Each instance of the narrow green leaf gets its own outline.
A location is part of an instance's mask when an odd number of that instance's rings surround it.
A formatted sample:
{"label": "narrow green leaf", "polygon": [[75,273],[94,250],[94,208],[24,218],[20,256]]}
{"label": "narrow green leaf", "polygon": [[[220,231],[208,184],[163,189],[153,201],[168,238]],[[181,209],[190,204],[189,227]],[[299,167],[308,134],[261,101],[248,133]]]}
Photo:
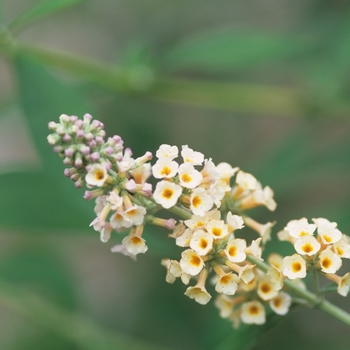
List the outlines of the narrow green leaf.
{"label": "narrow green leaf", "polygon": [[86,0],[44,0],[39,2],[34,6],[30,8],[26,11],[20,15],[10,24],[9,29],[13,31],[21,29],[34,23],[46,17],[73,6]]}
{"label": "narrow green leaf", "polygon": [[306,43],[296,37],[254,32],[243,32],[236,30],[230,29],[225,31],[219,30],[204,33],[188,38],[171,48],[160,57],[160,65],[170,70],[189,69],[212,71],[230,71],[249,67],[283,59],[292,58],[306,52],[311,49]]}

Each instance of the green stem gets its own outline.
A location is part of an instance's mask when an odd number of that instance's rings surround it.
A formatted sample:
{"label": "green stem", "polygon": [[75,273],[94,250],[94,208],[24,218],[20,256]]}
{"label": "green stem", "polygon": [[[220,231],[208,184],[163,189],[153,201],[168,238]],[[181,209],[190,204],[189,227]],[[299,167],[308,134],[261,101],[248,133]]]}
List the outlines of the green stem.
{"label": "green stem", "polygon": [[189,211],[183,208],[176,206],[169,208],[168,210],[173,213],[177,215],[181,218],[185,220],[190,219],[192,215]]}
{"label": "green stem", "polygon": [[[298,297],[302,298],[308,302],[310,306],[318,309],[328,314],[336,319],[341,322],[350,327],[350,314],[339,308],[331,303],[312,293],[302,288],[292,281],[287,279],[283,282],[285,286]],[[252,256],[247,256],[247,260],[254,264],[261,270],[265,272],[269,269],[269,265],[260,260],[259,260]]]}
{"label": "green stem", "polygon": [[142,82],[147,80],[147,76],[143,77],[143,71],[133,71],[129,69],[113,66],[99,62],[95,62],[82,57],[62,52],[49,50],[42,47],[13,40],[8,33],[3,32],[0,36],[0,51],[10,56],[18,54],[31,57],[51,66],[79,76],[105,87],[121,92],[132,94],[141,94],[155,100],[197,107],[262,114],[293,117],[304,115],[304,107],[301,97],[301,91],[293,88],[246,84],[229,83],[218,81],[209,81],[163,77],[154,77],[153,82],[143,86]]}

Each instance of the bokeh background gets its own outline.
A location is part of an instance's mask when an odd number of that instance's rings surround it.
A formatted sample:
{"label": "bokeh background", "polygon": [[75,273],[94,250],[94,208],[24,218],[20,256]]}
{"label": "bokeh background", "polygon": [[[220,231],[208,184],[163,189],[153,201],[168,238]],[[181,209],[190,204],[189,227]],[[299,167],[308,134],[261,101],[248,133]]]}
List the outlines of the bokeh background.
{"label": "bokeh background", "polygon": [[[61,113],[81,115],[88,112],[105,123],[108,136],[119,134],[138,157],[147,150],[155,152],[161,143],[187,145],[218,162],[225,161],[255,175],[264,184],[273,188],[278,206],[274,214],[263,209],[254,211],[254,218],[262,222],[278,220],[272,237],[292,219],[324,217],[337,222],[343,233],[350,233],[350,0],[248,0],[244,1],[176,0],[54,0],[48,1],[2,0],[0,7],[0,350],[53,349],[311,349],[348,349],[350,338],[346,326],[315,310],[300,309],[278,320],[274,327],[244,327],[236,332],[227,321],[220,319],[212,303],[204,307],[184,296],[185,287],[179,282],[169,286],[165,281],[165,269],[159,264],[162,257],[179,258],[180,253],[162,230],[148,229],[145,234],[150,250],[136,262],[110,252],[110,248],[121,240],[116,234],[107,244],[100,243],[97,233],[87,226],[94,219],[93,204],[83,201],[83,190],[78,190],[63,175],[64,166],[46,143],[47,121],[56,120]],[[350,312],[349,300],[330,293],[329,300]],[[291,247],[275,241],[268,244],[268,251],[278,250],[286,254],[291,253]],[[350,264],[344,263],[343,271],[349,271]]]}

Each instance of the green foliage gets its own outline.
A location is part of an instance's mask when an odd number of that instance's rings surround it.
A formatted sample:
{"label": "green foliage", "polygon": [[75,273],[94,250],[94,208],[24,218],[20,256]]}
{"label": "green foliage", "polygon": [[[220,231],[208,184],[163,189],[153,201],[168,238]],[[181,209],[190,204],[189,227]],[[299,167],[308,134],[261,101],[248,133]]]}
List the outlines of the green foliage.
{"label": "green foliage", "polygon": [[9,28],[15,31],[22,30],[26,27],[34,23],[58,12],[64,10],[84,1],[86,0],[43,0],[38,2],[35,6],[31,7],[26,11],[20,15],[10,24]]}
{"label": "green foliage", "polygon": [[197,70],[201,70],[207,72],[227,72],[251,68],[255,68],[267,63],[272,63],[277,61],[295,59],[299,56],[308,52],[312,49],[309,44],[295,37],[291,37],[286,35],[281,35],[252,32],[246,32],[234,28],[223,30],[215,30],[203,33],[190,37],[168,49],[160,58],[160,63],[166,70],[182,70],[186,69]]}

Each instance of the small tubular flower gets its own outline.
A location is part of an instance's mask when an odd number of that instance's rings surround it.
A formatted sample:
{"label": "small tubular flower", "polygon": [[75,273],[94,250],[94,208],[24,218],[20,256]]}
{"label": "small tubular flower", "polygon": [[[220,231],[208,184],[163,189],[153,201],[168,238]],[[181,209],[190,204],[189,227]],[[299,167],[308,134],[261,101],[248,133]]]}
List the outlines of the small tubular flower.
{"label": "small tubular flower", "polygon": [[181,186],[177,185],[174,183],[165,180],[159,181],[156,186],[156,188],[153,195],[154,196],[154,200],[164,208],[168,209],[174,206],[177,202],[179,198],[182,193],[182,189]]}
{"label": "small tubular flower", "polygon": [[287,277],[292,280],[294,279],[307,277],[306,276],[307,272],[306,269],[306,264],[304,259],[298,254],[293,254],[292,256],[288,256],[283,259],[282,270],[283,275]]}
{"label": "small tubular flower", "polygon": [[208,275],[208,271],[207,269],[203,269],[200,274],[199,277],[198,281],[196,285],[191,287],[188,287],[185,293],[185,295],[193,299],[200,304],[203,305],[207,304],[210,300],[211,296],[207,291],[205,287],[205,282]]}
{"label": "small tubular flower", "polygon": [[206,230],[211,234],[214,239],[221,239],[225,238],[228,234],[228,228],[227,224],[225,224],[223,220],[210,220],[206,225]]}
{"label": "small tubular flower", "polygon": [[207,255],[210,250],[212,250],[213,246],[213,237],[206,231],[201,229],[197,229],[192,236],[190,243],[190,247],[198,254],[202,256]]}
{"label": "small tubular flower", "polygon": [[202,174],[197,170],[190,164],[186,163],[184,163],[179,166],[178,172],[179,174],[179,181],[180,185],[186,188],[193,189],[197,187],[201,182],[202,178]]}
{"label": "small tubular flower", "polygon": [[314,236],[308,235],[306,235],[296,240],[295,244],[294,245],[295,250],[301,255],[313,256],[314,255],[320,250],[321,246],[321,245]]}
{"label": "small tubular flower", "polygon": [[184,251],[183,251],[181,255],[182,257],[180,261],[180,264],[182,271],[192,276],[194,276],[198,274],[202,270],[204,266],[204,262],[202,258],[194,251],[192,249],[188,249]]}
{"label": "small tubular flower", "polygon": [[243,323],[248,324],[256,324],[260,325],[265,323],[266,321],[266,314],[264,306],[258,301],[257,300],[253,300],[253,301],[246,302],[242,305],[241,310],[241,319]]}
{"label": "small tubular flower", "polygon": [[153,165],[152,169],[152,173],[154,177],[158,179],[165,178],[171,178],[175,176],[177,174],[178,170],[178,163],[174,161],[169,158],[161,158]]}
{"label": "small tubular flower", "polygon": [[257,291],[258,294],[261,299],[266,301],[275,298],[278,294],[278,290],[275,289],[275,286],[268,276],[264,276],[263,278],[259,280],[258,284]]}
{"label": "small tubular flower", "polygon": [[246,248],[246,242],[244,239],[240,239],[236,238],[238,239],[233,239],[229,241],[226,247],[225,252],[227,259],[232,262],[235,263],[243,262],[246,258],[245,250]]}
{"label": "small tubular flower", "polygon": [[214,202],[212,197],[211,196],[207,194],[206,190],[203,188],[195,188],[192,193],[190,199],[190,208],[193,214],[200,216],[204,216],[213,206]]}
{"label": "small tubular flower", "polygon": [[156,152],[156,157],[160,159],[163,158],[167,158],[171,160],[172,160],[178,157],[178,147],[176,146],[171,146],[166,144],[162,144]]}
{"label": "small tubular flower", "polygon": [[96,163],[89,167],[88,171],[85,177],[85,180],[88,185],[93,186],[101,187],[104,184],[108,177],[108,174],[106,169],[102,164]]}
{"label": "small tubular flower", "polygon": [[338,271],[342,264],[342,261],[340,257],[331,250],[330,249],[326,249],[319,254],[319,263],[321,270],[325,273],[329,273],[333,274]]}
{"label": "small tubular flower", "polygon": [[234,295],[236,292],[238,287],[239,277],[231,272],[229,273],[225,273],[220,276],[219,277],[215,287],[216,292],[228,295]]}
{"label": "small tubular flower", "polygon": [[286,293],[281,291],[276,297],[269,301],[269,304],[271,308],[276,314],[281,315],[286,315],[288,312],[292,302],[292,299],[290,295]]}
{"label": "small tubular flower", "polygon": [[130,235],[126,237],[122,240],[122,244],[130,254],[135,255],[142,253],[145,253],[148,249],[144,239],[143,238],[136,235]]}

